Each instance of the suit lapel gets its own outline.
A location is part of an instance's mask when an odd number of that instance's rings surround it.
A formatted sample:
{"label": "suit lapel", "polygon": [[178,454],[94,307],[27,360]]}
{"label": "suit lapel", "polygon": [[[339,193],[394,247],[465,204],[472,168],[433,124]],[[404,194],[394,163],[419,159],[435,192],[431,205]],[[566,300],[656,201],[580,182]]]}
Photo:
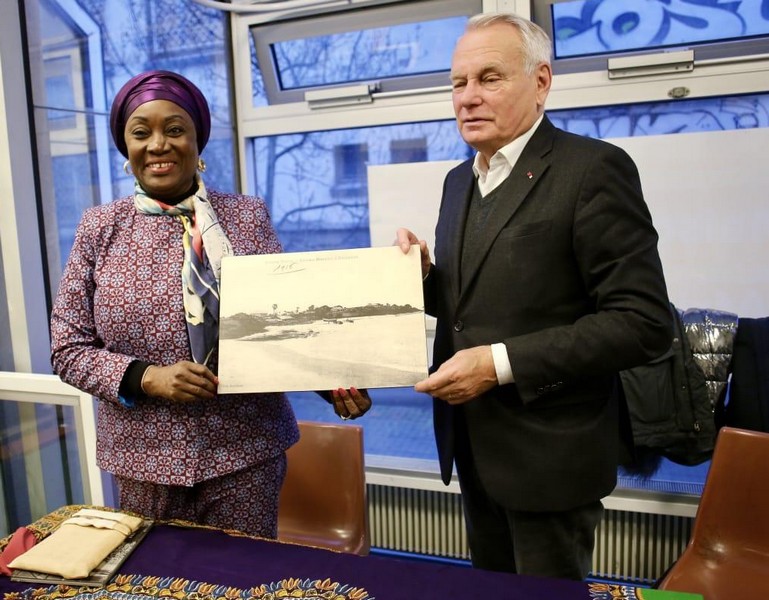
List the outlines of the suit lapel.
{"label": "suit lapel", "polygon": [[[545,116],[539,127],[527,144],[508,178],[501,184],[496,202],[488,219],[479,251],[471,258],[472,262],[467,266],[467,276],[462,280],[459,300],[461,302],[501,230],[508,224],[550,165],[549,154],[552,147],[555,128]],[[466,222],[467,207],[471,194],[468,192],[461,221],[461,226],[456,257],[461,257],[462,232]],[[458,258],[454,280],[458,280],[460,260]],[[476,183],[471,176],[471,184]]]}
{"label": "suit lapel", "polygon": [[447,182],[445,205],[441,210],[441,214],[447,216],[446,232],[447,236],[446,245],[449,262],[448,268],[451,274],[452,297],[458,298],[460,292],[462,243],[467,214],[475,182],[472,167],[473,161],[469,160],[458,167],[450,181]]}

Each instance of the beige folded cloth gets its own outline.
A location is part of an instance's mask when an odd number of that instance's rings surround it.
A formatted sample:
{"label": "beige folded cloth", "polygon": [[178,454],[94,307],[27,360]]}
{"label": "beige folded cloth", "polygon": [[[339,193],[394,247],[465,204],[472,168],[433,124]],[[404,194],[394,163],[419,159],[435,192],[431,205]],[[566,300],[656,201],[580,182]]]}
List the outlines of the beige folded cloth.
{"label": "beige folded cloth", "polygon": [[13,569],[21,569],[57,575],[69,579],[83,578],[88,576],[105,558],[142,524],[142,519],[122,513],[87,509],[82,509],[66,520],[49,536],[13,560],[8,566]]}

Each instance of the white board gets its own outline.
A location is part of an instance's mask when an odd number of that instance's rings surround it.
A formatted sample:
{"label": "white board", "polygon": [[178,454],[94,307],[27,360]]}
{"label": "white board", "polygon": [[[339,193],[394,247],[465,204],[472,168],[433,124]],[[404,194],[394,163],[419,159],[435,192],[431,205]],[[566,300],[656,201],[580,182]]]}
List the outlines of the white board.
{"label": "white board", "polygon": [[755,129],[629,138],[612,141],[628,151],[639,167],[645,196],[660,236],[659,247],[671,301],[680,308],[698,307],[725,310],[743,317],[761,317],[769,315],[769,153],[769,129]]}
{"label": "white board", "polygon": [[[769,128],[741,130],[650,136],[607,140],[627,150],[638,166],[647,203],[660,236],[659,248],[671,301],[681,309],[696,307],[724,310],[746,317],[769,316],[769,150]],[[392,245],[397,227],[407,227],[427,241],[432,252],[436,220],[444,176],[458,161],[369,166],[369,192],[372,245]]]}
{"label": "white board", "polygon": [[462,161],[453,160],[373,166],[368,167],[369,210],[371,241],[372,246],[393,245],[398,227],[407,227],[421,239],[425,239],[432,254],[434,246],[434,232],[444,179],[447,172]]}

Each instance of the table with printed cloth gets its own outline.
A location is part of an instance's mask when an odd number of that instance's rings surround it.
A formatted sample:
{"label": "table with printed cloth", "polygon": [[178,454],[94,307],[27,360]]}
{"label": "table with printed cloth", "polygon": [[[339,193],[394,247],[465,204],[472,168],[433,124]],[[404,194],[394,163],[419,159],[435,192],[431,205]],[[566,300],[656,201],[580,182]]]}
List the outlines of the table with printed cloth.
{"label": "table with printed cloth", "polygon": [[[61,585],[43,587],[11,581],[9,577],[0,575],[0,600],[224,600],[273,600],[293,598],[324,600],[423,600],[504,598],[510,600],[702,600],[700,595],[665,592],[615,584],[589,583],[497,573],[440,563],[372,555],[363,557],[251,537],[235,532],[176,522],[157,522],[110,583],[104,588],[83,588]],[[27,526],[39,543],[82,506],[66,506]],[[0,540],[0,554],[7,547],[10,537]]]}

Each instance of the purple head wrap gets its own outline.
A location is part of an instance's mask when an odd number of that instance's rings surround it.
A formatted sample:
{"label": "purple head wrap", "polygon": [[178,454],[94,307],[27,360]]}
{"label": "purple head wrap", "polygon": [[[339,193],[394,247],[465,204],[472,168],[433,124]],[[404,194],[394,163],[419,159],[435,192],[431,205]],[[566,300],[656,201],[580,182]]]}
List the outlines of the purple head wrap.
{"label": "purple head wrap", "polygon": [[210,132],[210,111],[206,100],[201,91],[191,81],[176,73],[159,70],[155,70],[142,73],[130,79],[118,92],[113,102],[110,117],[110,126],[113,139],[119,151],[127,158],[128,154],[124,132],[126,123],[131,114],[141,105],[147,102],[160,99],[171,101],[186,111],[194,122],[197,138],[198,153],[202,152],[209,138]]}

